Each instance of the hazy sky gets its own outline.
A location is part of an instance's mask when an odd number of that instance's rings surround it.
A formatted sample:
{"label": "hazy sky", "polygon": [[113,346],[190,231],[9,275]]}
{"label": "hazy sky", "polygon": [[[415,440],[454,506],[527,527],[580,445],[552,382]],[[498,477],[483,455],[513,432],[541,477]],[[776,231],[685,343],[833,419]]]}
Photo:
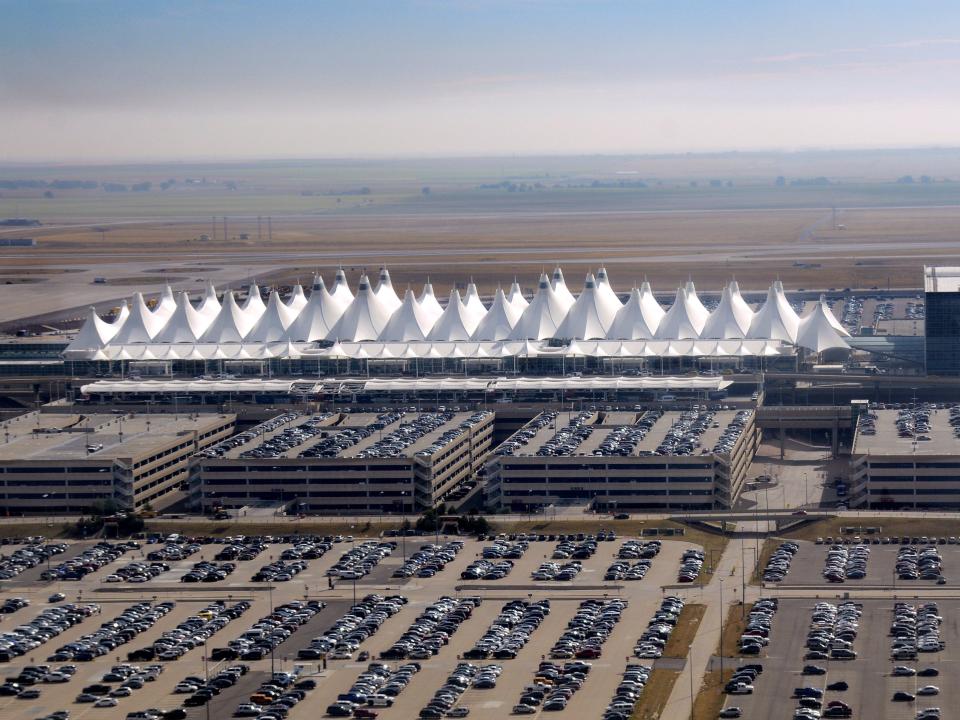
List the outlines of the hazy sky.
{"label": "hazy sky", "polygon": [[0,161],[101,159],[631,152],[774,148],[960,145],[960,2],[956,0],[752,0],[249,0],[0,0]]}

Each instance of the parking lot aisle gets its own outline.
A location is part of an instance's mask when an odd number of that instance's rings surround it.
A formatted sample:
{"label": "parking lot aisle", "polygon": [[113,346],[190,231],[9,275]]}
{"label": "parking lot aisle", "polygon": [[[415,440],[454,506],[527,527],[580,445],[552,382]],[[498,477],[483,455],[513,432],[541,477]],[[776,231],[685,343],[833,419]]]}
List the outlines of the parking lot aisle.
{"label": "parking lot aisle", "polygon": [[661,595],[656,587],[653,592],[634,593],[620,620],[605,643],[601,657],[591,661],[593,667],[581,689],[573,695],[565,711],[569,718],[599,720],[620,682],[624,664],[628,662],[649,663],[632,657],[636,640],[661,602]]}
{"label": "parking lot aisle", "polygon": [[[502,661],[492,660],[483,662],[500,662],[504,670],[494,690],[467,691],[459,704],[470,708],[470,717],[482,720],[496,720],[508,716],[521,695],[523,687],[531,683],[542,657],[548,655],[551,647],[564,630],[578,608],[581,599],[566,599],[540,593],[533,596],[534,601],[548,597],[551,601],[551,611],[515,659]],[[505,601],[491,601],[499,609]]]}
{"label": "parking lot aisle", "polygon": [[[457,656],[470,649],[500,612],[503,602],[496,600],[485,600],[457,630],[450,638],[449,644],[442,646],[438,654],[427,660],[416,661],[421,664],[421,671],[414,676],[407,687],[396,697],[394,705],[390,708],[376,709],[381,720],[408,720],[417,717],[419,711],[428,701],[443,683],[457,662]],[[499,662],[495,660],[469,661],[478,664],[487,664]],[[391,667],[396,667],[406,661],[390,661]],[[486,692],[499,692],[499,687],[495,690]],[[345,688],[339,692],[346,692]]]}
{"label": "parking lot aisle", "polygon": [[[729,606],[740,602],[745,571],[749,575],[751,571],[749,562],[746,566],[741,561],[741,540],[733,537],[728,543],[705,587],[701,591],[692,587],[679,592],[669,591],[681,596],[685,602],[697,602],[707,606],[686,661],[686,667],[676,681],[662,715],[664,720],[685,720],[690,717],[692,704],[701,685],[711,657],[715,654],[719,643],[721,623],[725,621]],[[743,557],[752,556],[754,547],[759,547],[757,538],[743,538]],[[692,673],[693,696],[691,694],[691,679],[688,673]],[[723,585],[721,608],[721,580]],[[777,713],[765,717],[778,717]],[[752,597],[748,591],[748,600]]]}

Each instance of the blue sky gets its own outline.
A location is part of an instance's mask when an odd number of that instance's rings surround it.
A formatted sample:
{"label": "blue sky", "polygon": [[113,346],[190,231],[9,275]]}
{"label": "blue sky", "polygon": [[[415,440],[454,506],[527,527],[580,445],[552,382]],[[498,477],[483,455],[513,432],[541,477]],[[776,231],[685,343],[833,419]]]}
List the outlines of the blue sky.
{"label": "blue sky", "polygon": [[0,160],[240,157],[388,156],[522,153],[643,152],[777,148],[910,146],[960,143],[960,2],[819,1],[789,2],[610,0],[385,0],[297,1],[0,0],[0,94],[5,104],[0,116]]}

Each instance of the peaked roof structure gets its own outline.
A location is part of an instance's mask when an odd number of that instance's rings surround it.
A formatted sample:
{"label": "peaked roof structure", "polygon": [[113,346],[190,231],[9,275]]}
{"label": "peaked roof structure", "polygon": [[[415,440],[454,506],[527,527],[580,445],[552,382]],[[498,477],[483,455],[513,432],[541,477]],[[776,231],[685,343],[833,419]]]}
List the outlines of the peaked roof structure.
{"label": "peaked roof structure", "polygon": [[177,301],[169,284],[167,284],[164,289],[153,311],[154,316],[165,321],[176,311],[177,305]]}
{"label": "peaked roof structure", "polygon": [[293,287],[290,299],[285,303],[289,309],[298,314],[307,304],[308,300],[305,294],[303,287],[299,283]]}
{"label": "peaked roof structure", "polygon": [[208,281],[205,294],[197,310],[211,321],[216,317],[220,310],[220,303],[217,297],[216,289],[213,283]]}
{"label": "peaked roof structure", "polygon": [[592,273],[587,274],[583,290],[557,329],[554,337],[584,339],[605,339],[621,305],[617,299],[610,294],[602,294],[598,289],[596,280]]}
{"label": "peaked roof structure", "polygon": [[477,326],[472,337],[473,340],[484,341],[506,340],[522,315],[522,310],[509,302],[502,289],[498,288],[490,308]]}
{"label": "peaked roof structure", "polygon": [[665,312],[655,298],[648,282],[644,282],[640,288],[633,288],[627,303],[618,312],[608,331],[607,337],[611,339],[634,340],[655,338],[657,330]]}
{"label": "peaked roof structure", "polygon": [[177,301],[177,307],[173,314],[162,329],[152,340],[156,343],[195,343],[213,319],[205,316],[193,307],[186,292],[181,292]]}
{"label": "peaked roof structure", "polygon": [[436,297],[432,285],[428,279],[418,299],[422,310],[427,313],[432,320],[431,326],[438,320],[443,313],[443,309]]}
{"label": "peaked roof structure", "polygon": [[709,317],[701,333],[701,338],[714,339],[730,339],[746,337],[753,319],[754,313],[740,295],[738,284],[734,281],[724,288],[719,305]]}
{"label": "peaked roof structure", "polygon": [[849,349],[849,345],[831,321],[832,314],[822,298],[805,317],[801,319],[796,340],[797,345],[819,353],[829,349]]}
{"label": "peaked roof structure", "polygon": [[331,297],[339,303],[345,308],[353,301],[355,297],[349,286],[344,270],[340,267],[336,272],[333,287],[330,291]]}
{"label": "peaked roof structure", "polygon": [[507,296],[507,301],[522,312],[530,304],[524,297],[518,282],[515,279]]}
{"label": "peaked roof structure", "polygon": [[487,308],[480,298],[478,290],[474,282],[471,281],[468,286],[463,301],[469,311],[477,317],[477,322],[483,319],[487,312]]}
{"label": "peaked roof structure", "polygon": [[819,301],[823,305],[823,309],[826,316],[831,325],[836,329],[839,334],[844,337],[849,337],[850,333],[836,317],[823,295],[821,295]]}
{"label": "peaked roof structure", "polygon": [[300,342],[310,342],[326,339],[345,310],[345,306],[333,298],[326,288],[322,278],[318,274],[314,279],[310,296],[306,305],[295,319],[287,328],[286,337],[289,341]]}
{"label": "peaked roof structure", "polygon": [[220,311],[203,334],[199,341],[206,343],[240,343],[249,332],[255,322],[237,303],[233,291],[227,291],[223,297]]}
{"label": "peaked roof structure", "polygon": [[539,283],[537,293],[522,314],[510,335],[509,339],[513,340],[542,339],[552,337],[566,315],[568,307],[558,296],[547,276],[542,274]]}
{"label": "peaked roof structure", "polygon": [[348,342],[354,342],[368,340],[376,340],[389,320],[392,313],[383,303],[372,288],[368,277],[364,275],[360,279],[356,296],[335,325],[328,338]]}
{"label": "peaked roof structure", "polygon": [[113,325],[102,320],[98,315],[94,307],[90,306],[87,316],[77,335],[65,350],[67,354],[93,352],[103,348],[117,332],[118,328]]}
{"label": "peaked roof structure", "polygon": [[130,314],[130,309],[126,300],[123,300],[116,317],[111,324],[114,328],[116,332],[121,327]]}
{"label": "peaked roof structure", "polygon": [[699,301],[694,302],[691,297],[688,287],[678,288],[674,303],[660,322],[655,335],[656,339],[673,340],[694,339],[698,338],[707,319],[708,313]]}
{"label": "peaked roof structure", "polygon": [[600,267],[597,272],[596,276],[597,292],[602,296],[606,296],[610,302],[615,302],[618,309],[623,305],[616,293],[613,289],[607,271],[605,267]]}
{"label": "peaked roof structure", "polygon": [[116,344],[129,344],[150,342],[161,330],[166,320],[155,315],[147,307],[142,294],[137,292],[132,299],[130,315],[110,341]]}
{"label": "peaked roof structure", "polygon": [[266,307],[263,302],[260,289],[255,282],[249,286],[247,299],[242,308],[251,318],[251,325],[258,320],[261,314],[265,311]]}
{"label": "peaked roof structure", "polygon": [[706,323],[710,313],[699,298],[697,294],[694,282],[689,279],[685,287],[687,294],[688,309],[695,319],[701,326]]}
{"label": "peaked roof structure", "polygon": [[785,297],[781,281],[775,281],[768,290],[767,297],[765,303],[755,315],[747,336],[747,338],[784,340],[791,343],[796,342],[799,325],[799,318]]}
{"label": "peaked roof structure", "polygon": [[551,285],[558,300],[563,305],[564,310],[568,310],[573,304],[575,299],[569,289],[567,288],[561,268],[558,265],[553,272],[551,280]]}
{"label": "peaked roof structure", "polygon": [[399,309],[401,302],[393,287],[389,272],[386,267],[382,267],[379,276],[379,283],[375,291],[377,296],[383,304],[391,313]]}
{"label": "peaked roof structure", "polygon": [[427,340],[434,341],[458,341],[469,340],[473,334],[480,320],[464,303],[458,290],[453,289],[443,314],[435,324],[427,336]]}
{"label": "peaked roof structure", "polygon": [[259,342],[263,343],[280,341],[285,338],[287,329],[292,323],[298,314],[281,301],[278,291],[273,290],[270,295],[266,309],[244,338],[245,342]]}
{"label": "peaked roof structure", "polygon": [[435,319],[430,311],[424,308],[411,289],[407,289],[400,308],[394,313],[380,334],[379,340],[387,342],[400,342],[420,340],[424,340],[430,332],[435,323]]}

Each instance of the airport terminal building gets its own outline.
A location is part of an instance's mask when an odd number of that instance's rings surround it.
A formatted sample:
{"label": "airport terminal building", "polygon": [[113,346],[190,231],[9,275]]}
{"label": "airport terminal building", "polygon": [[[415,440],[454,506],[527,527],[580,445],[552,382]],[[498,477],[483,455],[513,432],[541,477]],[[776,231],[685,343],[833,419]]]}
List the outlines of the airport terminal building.
{"label": "airport terminal building", "polygon": [[486,501],[489,506],[523,512],[553,506],[588,502],[604,512],[705,510],[732,507],[760,441],[754,410],[707,410],[705,405],[689,411],[587,411],[580,413],[542,413],[498,447],[487,465]]}

